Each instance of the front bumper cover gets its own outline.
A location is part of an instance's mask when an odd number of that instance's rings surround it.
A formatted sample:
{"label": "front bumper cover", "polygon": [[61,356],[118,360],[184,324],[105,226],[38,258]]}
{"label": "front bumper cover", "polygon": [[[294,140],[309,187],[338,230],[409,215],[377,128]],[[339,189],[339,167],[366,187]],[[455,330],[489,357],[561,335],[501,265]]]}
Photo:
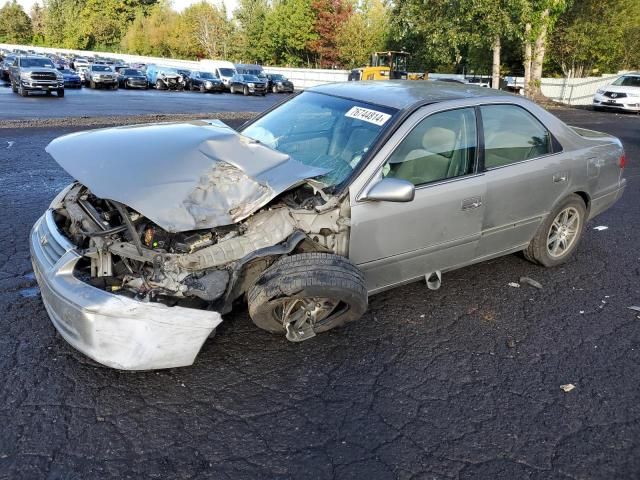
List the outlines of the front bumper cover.
{"label": "front bumper cover", "polygon": [[640,112],[640,97],[634,97],[610,98],[600,94],[596,94],[593,99],[592,103],[594,107],[598,107],[628,111],[636,112]]}
{"label": "front bumper cover", "polygon": [[72,243],[58,231],[50,208],[36,223],[31,231],[30,244],[32,262],[44,305],[55,327],[64,339],[75,348],[94,360],[109,367],[124,370],[146,370],[178,367],[191,365],[206,339],[221,322],[221,315],[217,312],[178,307],[169,307],[159,303],[144,302],[109,293],[82,282],[74,276],[74,268],[81,256]]}

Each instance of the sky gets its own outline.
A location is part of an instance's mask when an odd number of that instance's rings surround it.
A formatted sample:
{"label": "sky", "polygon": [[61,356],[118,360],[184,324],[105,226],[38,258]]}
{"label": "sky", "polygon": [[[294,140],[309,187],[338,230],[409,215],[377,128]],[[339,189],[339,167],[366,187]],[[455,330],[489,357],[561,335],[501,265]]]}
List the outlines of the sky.
{"label": "sky", "polygon": [[[196,3],[201,0],[173,0],[172,3],[176,10],[181,11],[192,3]],[[39,1],[40,5],[42,5],[42,0],[22,0],[18,0],[18,3],[21,4],[26,12],[29,13],[32,6],[36,1]],[[223,0],[228,12],[230,13],[236,8],[237,4],[237,0]],[[0,5],[4,5],[6,2],[6,0],[0,0]]]}

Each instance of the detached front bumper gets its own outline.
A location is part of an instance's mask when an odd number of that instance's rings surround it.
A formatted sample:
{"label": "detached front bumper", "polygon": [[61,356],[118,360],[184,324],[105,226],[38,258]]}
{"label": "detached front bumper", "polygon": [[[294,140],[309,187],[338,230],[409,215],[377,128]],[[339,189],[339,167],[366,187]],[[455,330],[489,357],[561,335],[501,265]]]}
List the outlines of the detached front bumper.
{"label": "detached front bumper", "polygon": [[610,98],[600,94],[595,94],[592,104],[595,108],[607,108],[635,112],[640,112],[640,97],[634,97]]}
{"label": "detached front bumper", "polygon": [[44,305],[55,327],[65,340],[78,350],[94,360],[109,367],[125,370],[146,370],[178,367],[191,365],[207,338],[221,322],[221,315],[216,312],[177,307],[169,307],[159,303],[143,302],[112,294],[96,288],[81,281],[74,276],[74,268],[81,256],[74,246],[56,227],[51,208],[35,223],[30,236],[30,246],[32,262]]}

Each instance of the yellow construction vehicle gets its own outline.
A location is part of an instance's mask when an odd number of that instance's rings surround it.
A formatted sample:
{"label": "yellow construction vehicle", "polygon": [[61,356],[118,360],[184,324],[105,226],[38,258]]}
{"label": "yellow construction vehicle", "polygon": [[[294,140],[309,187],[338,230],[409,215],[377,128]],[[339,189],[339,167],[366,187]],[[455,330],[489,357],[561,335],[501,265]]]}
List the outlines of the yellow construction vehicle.
{"label": "yellow construction vehicle", "polygon": [[385,52],[374,52],[371,56],[369,66],[360,69],[360,74],[358,79],[365,80],[393,80],[398,79],[408,80],[426,79],[425,74],[419,73],[409,73],[407,70],[407,64],[410,54],[403,51],[387,51]]}

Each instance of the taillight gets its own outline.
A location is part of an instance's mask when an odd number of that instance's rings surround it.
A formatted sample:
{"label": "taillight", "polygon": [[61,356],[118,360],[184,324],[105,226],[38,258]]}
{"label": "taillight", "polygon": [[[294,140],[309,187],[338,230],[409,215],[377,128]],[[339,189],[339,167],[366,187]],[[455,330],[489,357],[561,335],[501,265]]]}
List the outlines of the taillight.
{"label": "taillight", "polygon": [[619,166],[621,169],[625,168],[626,164],[626,157],[624,153],[623,152],[619,160]]}

